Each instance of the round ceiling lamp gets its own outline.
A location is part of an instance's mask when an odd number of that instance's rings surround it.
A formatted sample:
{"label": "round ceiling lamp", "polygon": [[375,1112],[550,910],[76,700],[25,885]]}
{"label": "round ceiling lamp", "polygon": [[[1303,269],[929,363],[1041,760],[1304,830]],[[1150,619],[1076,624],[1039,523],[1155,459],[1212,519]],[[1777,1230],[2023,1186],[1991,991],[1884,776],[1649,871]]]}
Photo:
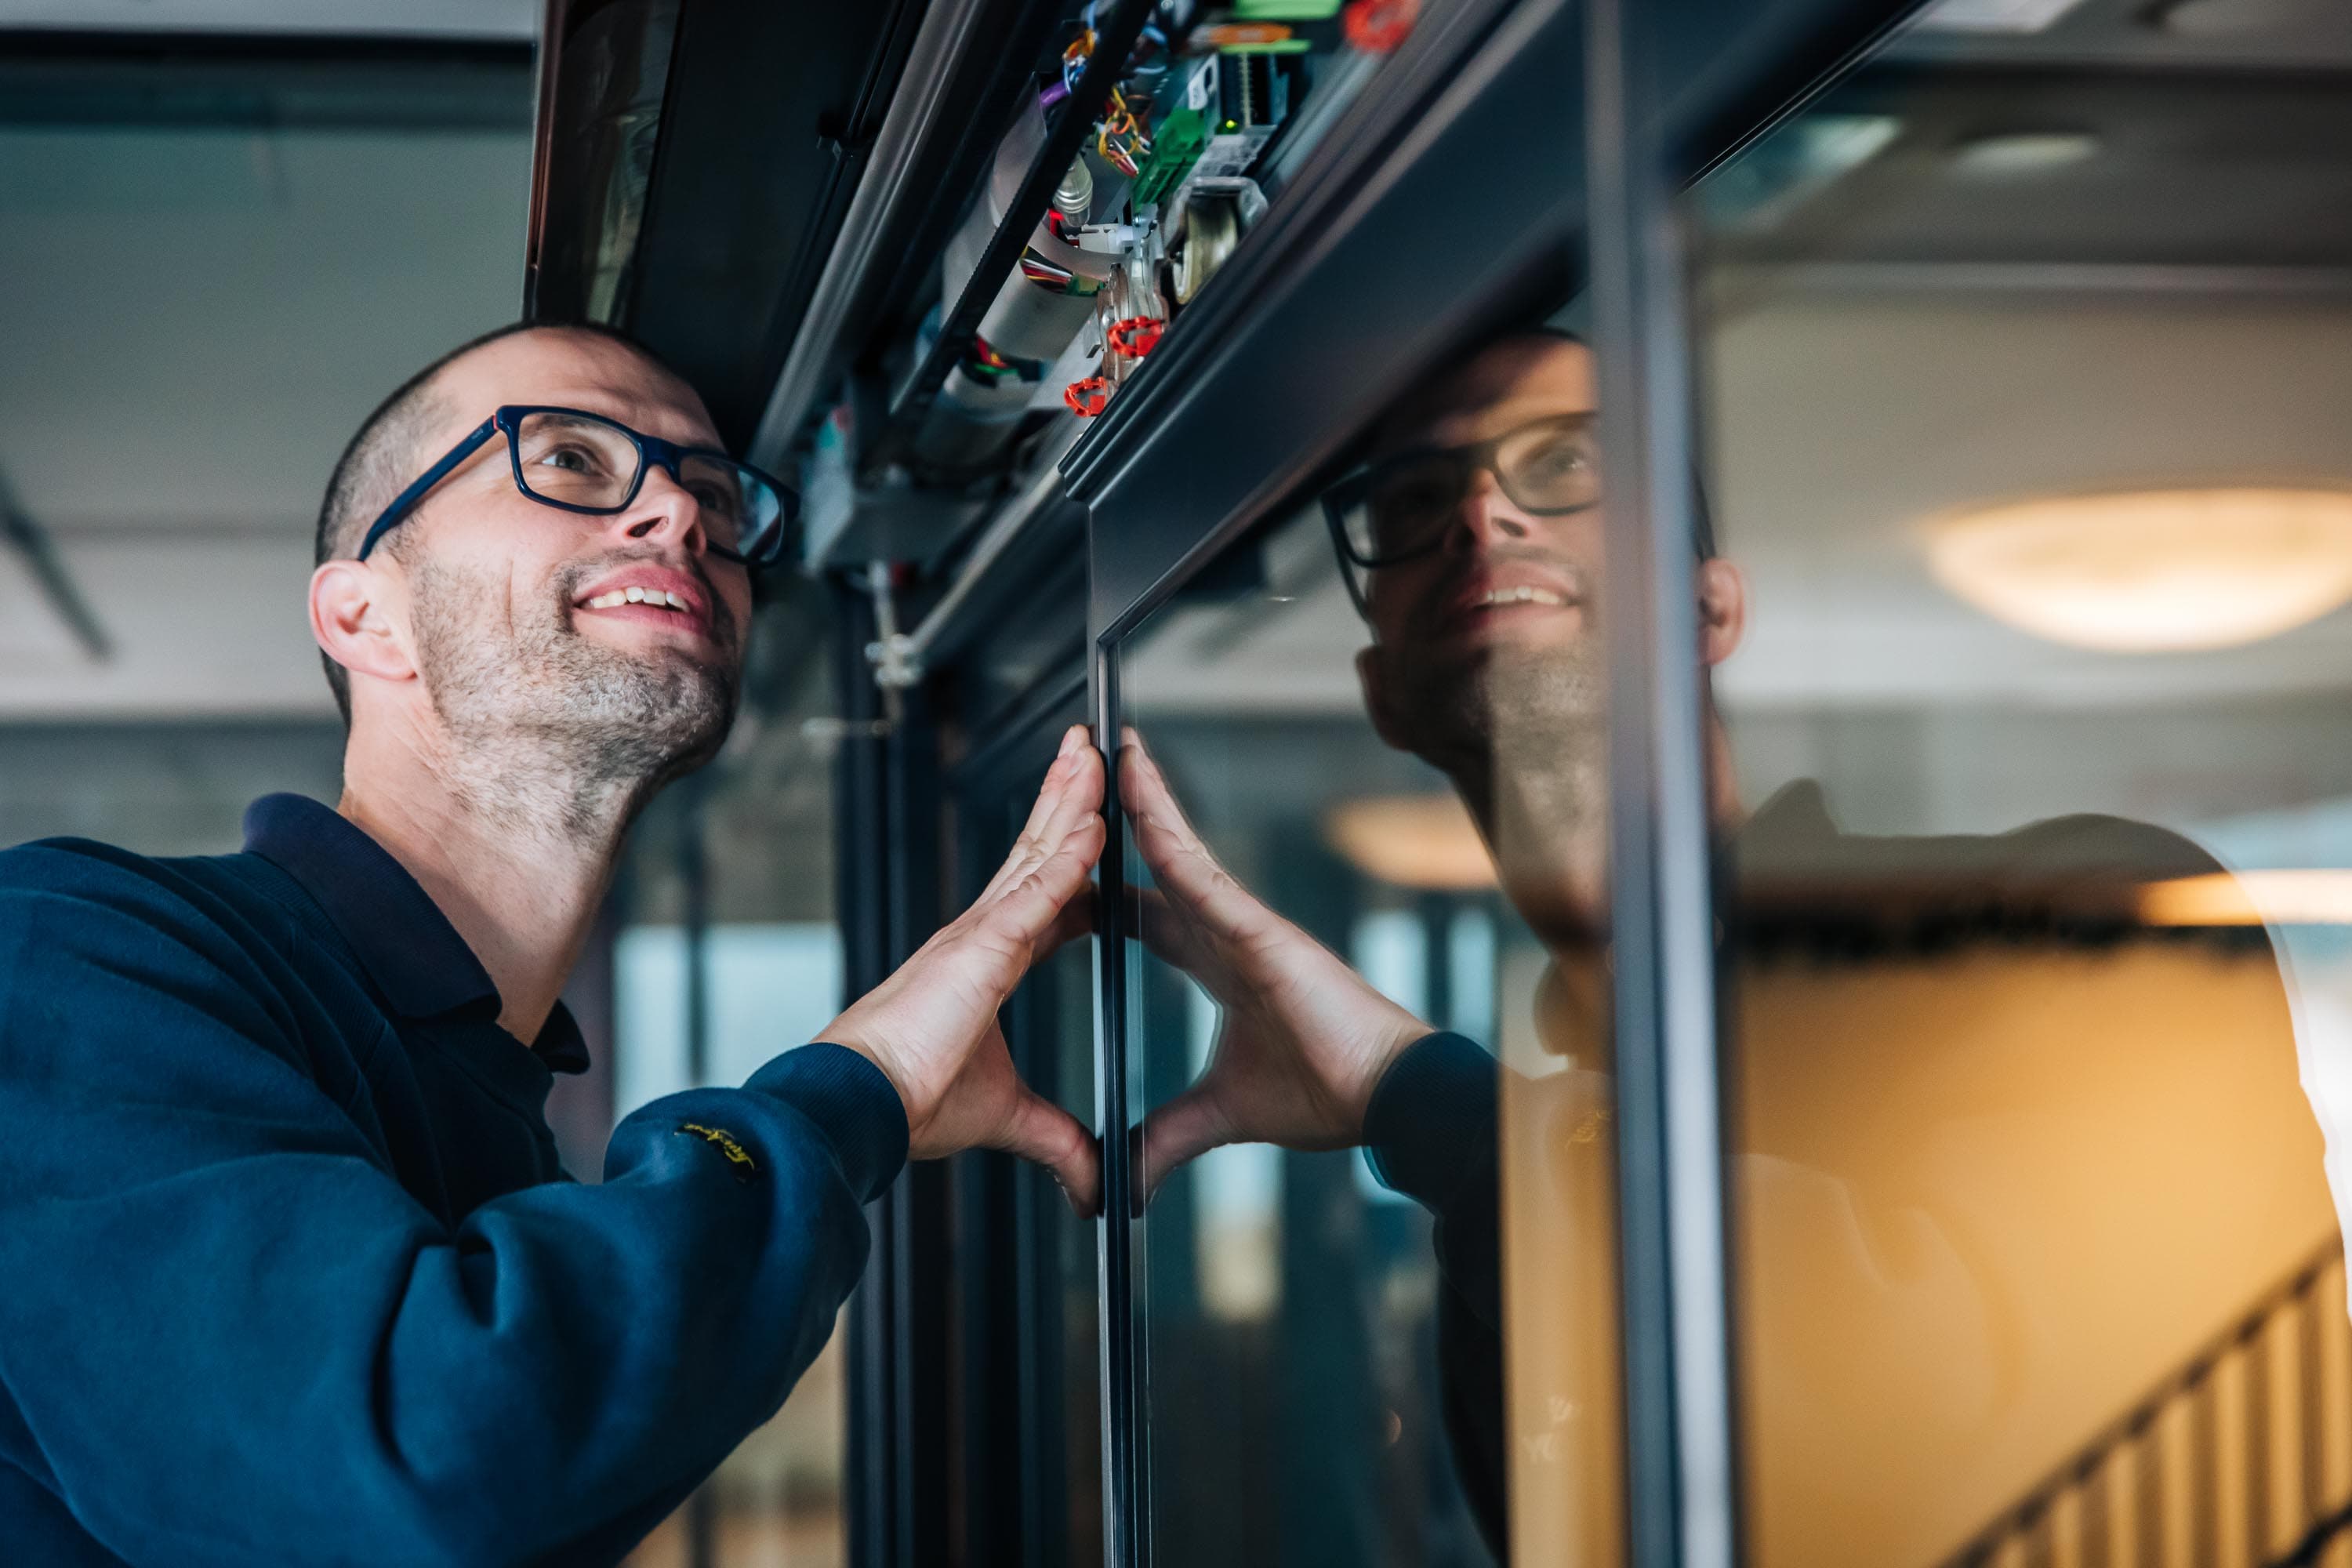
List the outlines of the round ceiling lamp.
{"label": "round ceiling lamp", "polygon": [[1953,172],[1973,179],[2003,180],[2031,178],[2084,163],[2098,155],[2103,143],[2095,133],[2072,130],[2047,130],[2028,132],[2008,132],[1979,136],[1959,144],[1949,156]]}
{"label": "round ceiling lamp", "polygon": [[2119,653],[2218,648],[2256,642],[2309,622],[2352,600],[2352,489],[2218,488],[2051,497],[1976,510],[1930,526],[1929,565],[1937,581],[1961,599],[2011,626],[2063,644]]}
{"label": "round ceiling lamp", "polygon": [[2153,12],[2150,18],[2161,31],[2185,37],[2210,38],[2285,32],[2326,20],[2339,0],[2178,0]]}

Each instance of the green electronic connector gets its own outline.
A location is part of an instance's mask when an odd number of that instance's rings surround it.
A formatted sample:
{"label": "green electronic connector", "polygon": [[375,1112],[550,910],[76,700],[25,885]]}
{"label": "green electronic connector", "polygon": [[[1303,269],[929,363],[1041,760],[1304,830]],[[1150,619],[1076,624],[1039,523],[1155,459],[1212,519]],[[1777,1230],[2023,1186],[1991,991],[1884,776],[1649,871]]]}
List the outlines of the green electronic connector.
{"label": "green electronic connector", "polygon": [[1231,15],[1234,21],[1304,21],[1325,20],[1336,16],[1342,7],[1342,0],[1235,0]]}
{"label": "green electronic connector", "polygon": [[1139,207],[1156,203],[1182,181],[1198,158],[1205,139],[1206,127],[1202,111],[1181,107],[1169,114],[1153,134],[1151,152],[1138,173],[1132,196],[1133,204]]}

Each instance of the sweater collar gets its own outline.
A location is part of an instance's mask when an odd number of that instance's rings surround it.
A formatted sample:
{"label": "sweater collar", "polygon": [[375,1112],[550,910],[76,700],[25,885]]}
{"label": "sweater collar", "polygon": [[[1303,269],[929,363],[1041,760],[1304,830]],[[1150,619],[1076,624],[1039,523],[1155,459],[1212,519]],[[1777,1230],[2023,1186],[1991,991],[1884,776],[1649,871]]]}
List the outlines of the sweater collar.
{"label": "sweater collar", "polygon": [[[341,935],[392,1011],[404,1017],[423,1019],[462,1014],[495,1020],[502,1003],[488,971],[430,896],[397,859],[358,826],[322,804],[299,795],[275,793],[253,802],[245,816],[246,849],[282,869],[303,889]],[[588,1065],[584,1042],[568,1008],[559,1001],[531,1048],[556,1072],[580,1072]]]}

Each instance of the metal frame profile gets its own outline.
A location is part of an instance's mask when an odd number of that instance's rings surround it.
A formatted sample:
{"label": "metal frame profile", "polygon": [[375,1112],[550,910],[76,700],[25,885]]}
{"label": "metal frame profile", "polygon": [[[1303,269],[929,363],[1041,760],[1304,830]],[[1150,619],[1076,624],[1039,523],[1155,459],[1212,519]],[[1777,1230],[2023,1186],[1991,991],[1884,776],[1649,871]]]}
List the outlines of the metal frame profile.
{"label": "metal frame profile", "polygon": [[1739,1558],[1715,973],[1713,892],[1696,626],[1694,411],[1676,176],[1661,111],[1660,7],[1625,0],[1585,0],[1589,262],[1604,459],[1612,484],[1601,530],[1609,563],[1600,586],[1609,671],[1610,926],[1616,1092],[1626,1551],[1633,1563],[1728,1568]]}

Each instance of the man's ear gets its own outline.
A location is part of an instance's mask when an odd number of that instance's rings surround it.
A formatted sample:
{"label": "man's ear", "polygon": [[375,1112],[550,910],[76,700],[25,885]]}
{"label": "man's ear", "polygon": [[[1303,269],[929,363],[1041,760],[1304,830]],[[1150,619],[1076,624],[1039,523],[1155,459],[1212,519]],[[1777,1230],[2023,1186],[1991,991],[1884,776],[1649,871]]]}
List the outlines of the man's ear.
{"label": "man's ear", "polygon": [[1376,733],[1383,742],[1394,750],[1410,752],[1393,704],[1392,694],[1388,691],[1381,648],[1377,644],[1360,648],[1355,656],[1355,665],[1368,716]]}
{"label": "man's ear", "polygon": [[394,682],[415,678],[415,667],[378,599],[385,582],[368,563],[341,558],[320,564],[313,574],[309,596],[309,615],[314,638],[327,656],[349,671]]}
{"label": "man's ear", "polygon": [[1744,574],[1737,566],[1725,560],[1711,558],[1699,562],[1696,574],[1700,622],[1700,652],[1703,666],[1712,668],[1730,657],[1743,640],[1746,627],[1748,598]]}

